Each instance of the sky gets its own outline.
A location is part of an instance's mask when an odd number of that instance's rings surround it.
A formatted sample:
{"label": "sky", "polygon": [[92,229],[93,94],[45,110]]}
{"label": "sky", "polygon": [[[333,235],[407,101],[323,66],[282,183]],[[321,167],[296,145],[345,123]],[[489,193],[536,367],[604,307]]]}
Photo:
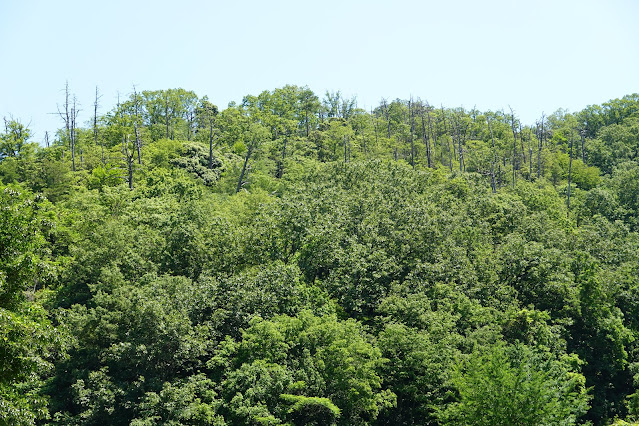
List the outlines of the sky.
{"label": "sky", "polygon": [[99,113],[106,113],[134,91],[182,88],[207,97],[222,109],[232,102],[289,84],[310,87],[321,99],[328,90],[357,98],[359,108],[377,107],[381,99],[418,97],[436,106],[513,111],[527,124],[560,108],[576,113],[584,107],[639,92],[639,0],[481,0],[306,1],[298,0],[243,1],[37,0],[0,0],[0,115],[30,125],[34,141],[41,143],[47,130],[51,135],[64,124],[56,112],[64,101],[65,82],[80,104],[79,123],[91,119],[96,85],[101,93]]}

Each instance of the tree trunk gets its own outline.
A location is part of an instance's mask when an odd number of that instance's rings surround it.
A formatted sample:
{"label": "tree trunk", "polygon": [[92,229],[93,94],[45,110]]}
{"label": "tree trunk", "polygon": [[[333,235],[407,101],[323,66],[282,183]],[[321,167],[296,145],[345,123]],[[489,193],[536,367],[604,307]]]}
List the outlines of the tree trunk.
{"label": "tree trunk", "polygon": [[98,87],[96,86],[95,92],[94,113],[93,126],[94,142],[97,147],[98,141],[98,136],[97,117],[97,113],[99,97]]}
{"label": "tree trunk", "polygon": [[412,98],[409,102],[409,106],[410,128],[410,135],[411,157],[411,165],[414,171],[415,167],[415,160],[414,137],[414,122],[413,109],[413,105]]}
{"label": "tree trunk", "polygon": [[123,137],[123,153],[125,162],[127,167],[128,177],[128,185],[130,190],[134,189],[133,188],[133,179],[134,159],[133,161],[134,156],[133,152],[129,148],[129,135],[126,135],[127,138]]}
{"label": "tree trunk", "polygon": [[517,155],[516,150],[516,141],[517,143],[516,133],[513,110],[511,108],[511,127],[513,135],[514,140],[513,143],[513,151],[512,168],[513,166],[512,175],[512,182],[513,188],[515,188],[516,180],[516,169],[517,165],[516,158]]}
{"label": "tree trunk", "polygon": [[209,142],[209,154],[208,167],[211,171],[213,168],[213,120],[209,120],[210,127]]}
{"label": "tree trunk", "polygon": [[255,140],[254,139],[250,145],[249,145],[248,149],[243,166],[238,182],[236,189],[236,193],[238,193],[243,185],[244,183],[244,179],[247,168],[248,162],[252,153],[255,144]]}
{"label": "tree trunk", "polygon": [[519,127],[519,131],[521,148],[523,163],[526,164],[526,160],[524,144],[522,128],[521,122],[520,120]]}
{"label": "tree trunk", "polygon": [[283,175],[283,161],[284,161],[286,157],[287,139],[287,135],[284,139],[282,151],[282,155],[281,159],[278,163],[277,175],[275,176],[280,179]]}
{"label": "tree trunk", "polygon": [[533,152],[532,143],[532,129],[533,128],[529,127],[529,141],[528,145],[529,151],[529,180],[532,181],[532,156]]}
{"label": "tree trunk", "polygon": [[137,124],[134,125],[134,130],[136,142],[136,147],[138,160],[138,164],[141,165],[141,140]]}
{"label": "tree trunk", "polygon": [[377,120],[377,116],[375,115],[373,115],[373,111],[371,107],[371,119],[373,120],[375,135],[375,142],[377,147],[378,145],[378,133]]}
{"label": "tree trunk", "polygon": [[165,116],[166,134],[166,138],[169,139],[170,137],[170,131],[169,133],[170,128],[169,123],[170,119],[169,114],[169,109],[168,96],[169,95],[165,94]]}
{"label": "tree trunk", "polygon": [[573,129],[571,129],[570,154],[569,152],[569,165],[568,182],[567,203],[567,217],[571,216],[570,215],[570,208],[571,186],[571,170],[572,166],[573,146]]}
{"label": "tree trunk", "polygon": [[492,192],[496,194],[496,189],[495,174],[494,170],[495,160],[495,142],[489,118],[488,117],[486,118],[488,127],[490,132],[492,142],[491,163],[491,171],[490,169],[491,177],[491,184]]}
{"label": "tree trunk", "polygon": [[426,106],[426,110],[428,119],[428,127],[429,131],[430,141],[432,141],[432,148],[431,150],[431,145],[429,142],[427,147],[428,159],[428,166],[429,168],[434,166],[433,154],[432,150],[433,151],[435,147],[435,141],[433,132],[431,119],[430,112],[430,107],[427,102]]}
{"label": "tree trunk", "polygon": [[75,161],[75,155],[76,137],[75,133],[76,125],[76,120],[78,113],[75,95],[73,101],[73,107],[72,105],[70,120],[71,120],[70,131],[71,152],[72,156],[72,169],[75,173],[76,170]]}
{"label": "tree trunk", "polygon": [[537,175],[538,179],[540,179],[541,173],[541,156],[543,147],[544,125],[544,116],[542,113],[541,130],[538,140],[538,166]]}
{"label": "tree trunk", "polygon": [[[449,163],[450,171],[452,174],[453,170],[453,156],[454,146],[451,149],[451,143],[448,139],[448,137],[446,138],[447,142],[447,147],[449,155]],[[454,145],[454,141],[453,140],[453,145]]]}

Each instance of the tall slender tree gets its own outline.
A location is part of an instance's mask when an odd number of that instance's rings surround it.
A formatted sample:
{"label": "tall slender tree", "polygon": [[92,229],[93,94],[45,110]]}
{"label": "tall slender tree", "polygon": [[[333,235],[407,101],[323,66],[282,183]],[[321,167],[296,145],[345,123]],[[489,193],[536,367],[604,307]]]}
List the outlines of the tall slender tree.
{"label": "tall slender tree", "polygon": [[569,218],[570,214],[570,209],[571,187],[571,172],[572,166],[573,150],[574,134],[574,130],[575,129],[571,128],[571,133],[569,153],[569,160],[568,179],[567,202],[567,215]]}
{"label": "tall slender tree", "polygon": [[490,169],[491,177],[491,184],[492,192],[496,194],[495,170],[494,172],[495,160],[496,153],[495,150],[495,141],[489,117],[486,118],[487,122],[488,128],[490,132],[492,142],[491,157],[491,171]]}
{"label": "tall slender tree", "polygon": [[510,107],[511,113],[511,128],[513,136],[512,171],[512,183],[514,189],[516,182],[517,158],[517,139],[516,134],[515,119],[513,110]]}

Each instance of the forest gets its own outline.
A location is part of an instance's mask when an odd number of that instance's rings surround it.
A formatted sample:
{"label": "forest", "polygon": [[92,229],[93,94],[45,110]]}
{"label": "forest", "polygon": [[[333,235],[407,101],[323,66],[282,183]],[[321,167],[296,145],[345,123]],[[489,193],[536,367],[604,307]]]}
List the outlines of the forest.
{"label": "forest", "polygon": [[248,96],[222,110],[206,97],[184,89],[133,91],[105,113],[100,94],[80,105],[67,82],[58,106],[60,129],[37,144],[21,119],[6,116],[0,139],[0,425],[35,425],[631,425],[639,420],[639,93],[570,112],[561,109],[532,123],[523,123],[514,110],[488,111],[431,105],[420,98],[385,100],[369,111],[358,108],[356,100],[331,91],[319,96],[308,88],[291,85]]}

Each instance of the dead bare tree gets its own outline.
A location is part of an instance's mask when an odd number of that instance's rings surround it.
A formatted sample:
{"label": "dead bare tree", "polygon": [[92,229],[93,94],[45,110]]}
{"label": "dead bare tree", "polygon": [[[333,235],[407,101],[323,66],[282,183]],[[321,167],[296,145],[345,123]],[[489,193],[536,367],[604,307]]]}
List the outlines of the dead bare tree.
{"label": "dead bare tree", "polygon": [[141,150],[142,142],[139,127],[141,121],[140,116],[140,102],[139,96],[136,90],[135,86],[133,86],[134,90],[134,112],[135,110],[134,126],[135,144],[137,152],[138,164],[141,165]]}
{"label": "dead bare tree", "polygon": [[127,169],[129,190],[133,190],[133,179],[134,163],[134,158],[135,154],[133,149],[130,149],[130,139],[128,134],[125,136],[123,136],[122,145],[123,160],[124,160]]}
{"label": "dead bare tree", "polygon": [[279,179],[283,176],[284,162],[284,161],[286,157],[286,151],[288,139],[288,131],[283,140],[282,153],[281,159],[278,161],[278,165],[276,173],[276,177]]}
{"label": "dead bare tree", "polygon": [[569,217],[570,213],[570,208],[571,186],[571,172],[572,164],[573,150],[574,134],[574,130],[575,129],[571,128],[571,138],[570,142],[569,161],[568,181],[567,200],[567,217]]}
{"label": "dead bare tree", "polygon": [[415,126],[413,109],[414,109],[413,101],[411,96],[408,103],[409,112],[410,130],[410,137],[411,159],[411,165],[414,171],[415,167],[415,158],[414,135],[414,130]]}
{"label": "dead bare tree", "polygon": [[387,123],[388,138],[390,139],[391,137],[391,123],[389,107],[387,103],[386,99],[382,98],[381,103],[382,112],[385,117],[386,117]]}
{"label": "dead bare tree", "polygon": [[[95,89],[94,111],[93,124],[93,128],[94,142],[97,147],[98,143],[98,133],[99,135],[98,126],[98,121],[97,112],[99,104],[99,99],[102,97],[99,94],[98,85]],[[104,155],[104,148],[103,139],[102,137],[100,142],[101,148],[101,160],[103,164],[105,164]]]}
{"label": "dead bare tree", "polygon": [[528,139],[529,157],[529,173],[528,177],[532,182],[532,160],[533,162],[532,156],[533,152],[532,141],[532,127],[529,127],[528,130]]}
{"label": "dead bare tree", "polygon": [[489,118],[488,117],[486,118],[488,127],[490,132],[492,142],[491,163],[491,171],[490,169],[491,177],[491,184],[492,192],[496,194],[495,170],[494,172],[495,158],[495,142],[493,133]]}
{"label": "dead bare tree", "polygon": [[70,102],[70,97],[68,81],[65,81],[65,99],[63,112],[58,105],[58,113],[64,122],[66,131],[66,137],[69,142],[69,146],[72,156],[72,170],[76,172],[75,161],[75,127],[77,116],[79,111],[77,108],[77,101],[75,95],[73,97],[73,103]]}
{"label": "dead bare tree", "polygon": [[522,127],[521,120],[519,120],[519,136],[520,140],[521,148],[523,163],[526,164],[526,152],[524,146],[524,134],[522,130]]}
{"label": "dead bare tree", "polygon": [[537,160],[538,164],[537,177],[539,179],[541,175],[541,156],[543,147],[544,129],[544,124],[545,116],[543,112],[542,114],[540,128],[540,130],[538,138],[538,151]]}
{"label": "dead bare tree", "polygon": [[[432,150],[430,143],[427,144],[428,164],[429,168],[434,166],[433,153],[432,151],[435,147],[435,140],[432,125],[430,110],[431,108],[427,101],[426,103],[426,110],[428,121],[428,126],[430,138],[432,142]],[[422,118],[423,120],[423,115]]]}
{"label": "dead bare tree", "polygon": [[581,142],[581,147],[582,161],[585,165],[586,162],[585,147],[585,141],[586,129],[584,128],[580,130]]}
{"label": "dead bare tree", "polygon": [[513,167],[512,174],[512,183],[514,189],[516,182],[516,178],[517,160],[516,162],[517,154],[516,150],[517,148],[517,142],[515,122],[514,115],[512,108],[510,108],[511,114],[511,127],[514,140],[513,141],[513,148],[512,169]]}
{"label": "dead bare tree", "polygon": [[250,158],[254,148],[256,144],[256,139],[253,139],[251,143],[248,148],[243,165],[241,172],[236,189],[236,193],[238,193],[242,187],[246,182],[244,181],[245,177],[245,175],[249,169],[248,164]]}
{"label": "dead bare tree", "polygon": [[459,163],[460,167],[460,172],[465,172],[465,167],[464,148],[466,140],[468,127],[467,125],[463,125],[462,119],[461,112],[455,112],[454,118],[455,126],[455,130],[457,138],[458,148]]}
{"label": "dead bare tree", "polygon": [[[443,105],[441,105],[441,112],[444,130],[443,131],[443,135],[447,137],[446,138],[447,148],[449,156],[449,165],[451,173],[452,173],[453,169],[453,164],[452,155],[453,155],[449,140],[448,139],[448,132],[447,128],[445,111],[443,107]],[[442,165],[443,163],[443,139],[442,141]]]}
{"label": "dead bare tree", "polygon": [[71,121],[70,130],[70,140],[72,159],[72,170],[76,172],[75,159],[76,137],[77,137],[76,132],[76,122],[79,111],[77,108],[77,100],[74,94],[70,117]]}
{"label": "dead bare tree", "polygon": [[378,134],[377,117],[377,113],[373,114],[373,110],[371,107],[371,118],[373,122],[375,134],[375,141],[377,147],[378,145]]}

